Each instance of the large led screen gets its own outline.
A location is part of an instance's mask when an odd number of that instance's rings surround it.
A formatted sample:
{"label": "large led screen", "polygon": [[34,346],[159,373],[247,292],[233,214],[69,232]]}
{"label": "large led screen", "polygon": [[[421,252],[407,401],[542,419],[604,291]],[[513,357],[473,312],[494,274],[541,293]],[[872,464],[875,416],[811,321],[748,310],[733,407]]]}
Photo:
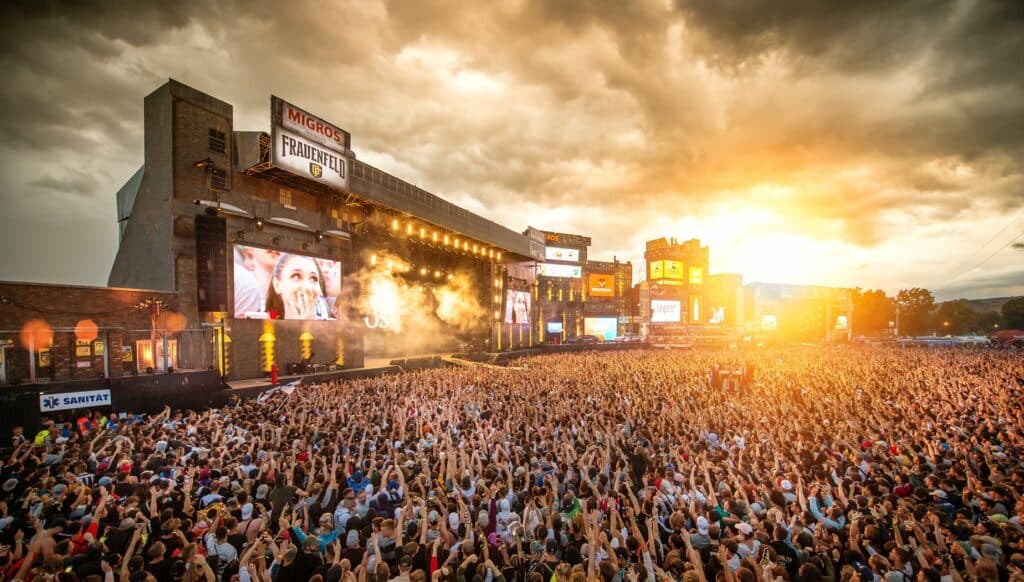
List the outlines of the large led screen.
{"label": "large led screen", "polygon": [[338,320],[339,309],[338,300],[341,294],[341,262],[243,245],[234,245],[234,314],[235,318],[258,319],[314,320]]}
{"label": "large led screen", "polygon": [[614,284],[615,282],[615,276],[612,274],[604,274],[592,273],[588,275],[588,286],[590,296],[598,298],[605,297],[615,297],[615,292]]}
{"label": "large led screen", "polygon": [[567,265],[547,263],[537,263],[537,273],[539,276],[554,277],[581,278],[582,274],[582,267],[577,265]]}
{"label": "large led screen", "polygon": [[545,252],[546,260],[574,262],[579,262],[579,257],[580,251],[577,249],[547,246]]}
{"label": "large led screen", "polygon": [[681,302],[677,300],[651,300],[651,323],[675,323],[681,321]]}
{"label": "large led screen", "polygon": [[563,322],[547,322],[546,327],[547,332],[552,334],[559,333],[563,332]]}
{"label": "large led screen", "polygon": [[593,335],[601,338],[606,341],[614,340],[617,336],[617,317],[584,317],[584,333],[587,335]]}
{"label": "large led screen", "polygon": [[505,323],[514,324],[530,324],[531,295],[528,291],[514,290],[509,289],[506,296]]}
{"label": "large led screen", "polygon": [[649,263],[649,276],[650,280],[668,279],[675,281],[681,281],[684,279],[683,274],[683,262],[672,260],[657,260]]}

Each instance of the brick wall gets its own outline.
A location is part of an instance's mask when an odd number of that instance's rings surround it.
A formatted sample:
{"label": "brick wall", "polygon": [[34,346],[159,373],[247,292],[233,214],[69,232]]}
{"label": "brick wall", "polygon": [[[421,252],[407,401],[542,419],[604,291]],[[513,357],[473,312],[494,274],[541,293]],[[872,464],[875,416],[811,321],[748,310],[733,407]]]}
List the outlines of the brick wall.
{"label": "brick wall", "polygon": [[[160,299],[172,312],[179,309],[178,294],[145,290],[7,282],[0,282],[0,342],[10,345],[5,352],[7,383],[14,380],[29,381],[28,346],[22,344],[21,331],[31,320],[42,320],[52,331],[52,346],[36,346],[36,350],[49,349],[50,367],[37,367],[39,380],[62,381],[101,377],[104,373],[104,354],[97,354],[97,342],[102,343],[102,348],[109,358],[109,372],[112,377],[123,375],[120,356],[122,344],[133,340],[137,336],[148,337],[145,331],[151,327],[149,310],[135,307],[146,299]],[[89,355],[77,355],[76,328],[84,320],[91,320],[98,329],[97,336],[89,342]]]}

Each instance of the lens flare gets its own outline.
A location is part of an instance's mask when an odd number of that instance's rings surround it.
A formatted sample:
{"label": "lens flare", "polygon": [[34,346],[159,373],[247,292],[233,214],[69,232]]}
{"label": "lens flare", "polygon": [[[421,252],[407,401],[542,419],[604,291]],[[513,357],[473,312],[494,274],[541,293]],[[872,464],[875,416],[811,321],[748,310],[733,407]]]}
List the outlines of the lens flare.
{"label": "lens flare", "polygon": [[93,320],[85,319],[78,322],[75,327],[75,336],[77,340],[92,342],[98,337],[98,326]]}
{"label": "lens flare", "polygon": [[51,327],[45,320],[39,319],[32,319],[25,323],[21,330],[20,338],[23,346],[33,346],[36,350],[50,345],[53,337],[53,332]]}
{"label": "lens flare", "polygon": [[173,312],[162,312],[162,328],[168,332],[175,333],[183,331],[187,325],[187,317],[181,313]]}

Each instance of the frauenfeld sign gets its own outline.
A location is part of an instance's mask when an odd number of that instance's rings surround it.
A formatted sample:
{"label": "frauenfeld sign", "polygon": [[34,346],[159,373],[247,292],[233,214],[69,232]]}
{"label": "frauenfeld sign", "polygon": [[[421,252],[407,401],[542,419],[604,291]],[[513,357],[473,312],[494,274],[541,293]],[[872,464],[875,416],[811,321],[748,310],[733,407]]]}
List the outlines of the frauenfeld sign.
{"label": "frauenfeld sign", "polygon": [[298,175],[338,189],[348,189],[348,160],[346,156],[350,143],[350,133],[273,95],[271,99],[272,117],[272,165]]}

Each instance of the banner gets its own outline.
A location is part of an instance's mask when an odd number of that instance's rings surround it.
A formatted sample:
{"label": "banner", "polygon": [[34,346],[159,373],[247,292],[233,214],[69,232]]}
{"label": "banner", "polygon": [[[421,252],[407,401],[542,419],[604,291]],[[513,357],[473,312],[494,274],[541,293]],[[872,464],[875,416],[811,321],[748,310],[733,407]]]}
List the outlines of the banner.
{"label": "banner", "polygon": [[681,318],[681,302],[677,300],[651,300],[651,323],[671,323],[680,322]]}
{"label": "banner", "polygon": [[307,139],[282,127],[273,127],[272,162],[274,166],[303,177],[319,182],[336,189],[347,189],[347,160],[343,154]]}
{"label": "banner", "polygon": [[100,390],[86,391],[40,395],[40,412],[46,413],[50,412],[80,408],[111,406],[111,394],[109,389]]}
{"label": "banner", "polygon": [[343,154],[350,148],[350,133],[318,117],[275,96],[271,96],[272,126],[279,126],[298,134],[308,140]]}
{"label": "banner", "polygon": [[546,260],[573,262],[579,262],[580,256],[580,251],[576,249],[557,247],[551,246],[547,246],[545,250],[545,256]]}
{"label": "banner", "polygon": [[683,265],[682,261],[668,260],[657,260],[649,263],[649,280],[654,280],[667,279],[680,282],[684,280]]}
{"label": "banner", "polygon": [[701,267],[689,267],[689,283],[692,285],[699,285],[703,283],[703,273]]}
{"label": "banner", "polygon": [[336,189],[347,189],[347,154],[350,147],[350,133],[273,95],[271,101],[272,151],[272,165],[303,177],[317,181]]}
{"label": "banner", "polygon": [[615,276],[612,274],[592,273],[588,275],[588,283],[589,293],[591,297],[599,298],[604,297],[606,298],[615,296]]}
{"label": "banner", "polygon": [[556,277],[581,278],[582,274],[582,267],[577,265],[567,265],[547,263],[537,263],[537,276]]}

